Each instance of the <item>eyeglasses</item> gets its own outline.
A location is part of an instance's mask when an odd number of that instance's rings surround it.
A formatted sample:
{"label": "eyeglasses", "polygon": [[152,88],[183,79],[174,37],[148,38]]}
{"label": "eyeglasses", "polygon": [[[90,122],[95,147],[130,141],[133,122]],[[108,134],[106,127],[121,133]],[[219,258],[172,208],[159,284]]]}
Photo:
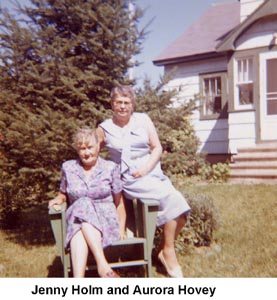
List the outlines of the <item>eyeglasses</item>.
{"label": "eyeglasses", "polygon": [[116,100],[113,102],[115,106],[123,106],[121,105],[127,106],[131,106],[132,104],[132,102],[130,101],[126,101]]}

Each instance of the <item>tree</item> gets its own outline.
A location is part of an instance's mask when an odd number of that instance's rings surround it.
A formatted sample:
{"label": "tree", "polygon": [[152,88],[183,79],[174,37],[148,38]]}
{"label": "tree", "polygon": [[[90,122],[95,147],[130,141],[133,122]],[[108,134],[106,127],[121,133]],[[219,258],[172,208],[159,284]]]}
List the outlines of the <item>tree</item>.
{"label": "tree", "polygon": [[198,152],[200,142],[196,135],[194,130],[190,122],[190,117],[192,113],[196,108],[196,99],[193,99],[175,108],[173,104],[174,99],[178,101],[178,95],[176,90],[165,91],[165,87],[170,78],[169,74],[169,78],[164,76],[156,86],[152,86],[150,79],[145,79],[143,87],[137,91],[137,105],[136,109],[149,114],[157,129],[163,149],[162,161],[162,167],[165,172],[169,176],[178,174],[189,175],[187,176],[199,174],[199,170],[205,163],[205,159],[203,155]]}
{"label": "tree", "polygon": [[[71,147],[71,137],[77,126],[94,126],[109,115],[109,94],[112,86],[118,83],[131,83],[127,76],[127,71],[134,63],[131,58],[140,51],[144,33],[136,28],[142,12],[138,7],[131,16],[127,0],[31,0],[31,7],[18,7],[22,17],[20,20],[6,11],[1,11],[0,20],[0,86],[2,92],[0,96],[0,132],[1,136],[0,147],[1,183],[2,197],[9,201],[9,208],[14,208],[41,202],[56,191],[58,187],[60,167],[62,162],[76,156]],[[18,195],[22,195],[19,202]]]}
{"label": "tree", "polygon": [[[77,156],[71,146],[72,135],[76,128],[82,126],[94,127],[110,115],[109,95],[112,87],[118,83],[135,84],[127,76],[129,67],[136,64],[131,58],[140,51],[145,35],[144,30],[140,31],[136,28],[143,13],[138,7],[130,14],[127,0],[31,0],[32,7],[18,7],[22,17],[20,21],[6,11],[0,11],[0,107],[0,209],[10,212],[26,206],[42,203],[54,195],[58,188],[60,176],[60,168],[63,161]],[[197,173],[204,160],[197,152],[199,142],[189,121],[190,114],[195,107],[194,100],[177,108],[172,107],[172,98],[177,96],[173,91],[164,92],[164,86],[168,79],[164,78],[154,89],[150,81],[146,79],[143,87],[137,89],[137,110],[148,112],[158,130],[164,152],[162,159],[162,166],[168,175],[183,173],[189,175]]]}

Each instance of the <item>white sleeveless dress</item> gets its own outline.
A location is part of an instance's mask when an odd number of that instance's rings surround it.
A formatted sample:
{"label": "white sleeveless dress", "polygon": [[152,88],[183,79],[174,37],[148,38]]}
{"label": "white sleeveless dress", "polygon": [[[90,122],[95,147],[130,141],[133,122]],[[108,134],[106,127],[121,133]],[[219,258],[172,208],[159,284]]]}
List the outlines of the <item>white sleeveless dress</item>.
{"label": "white sleeveless dress", "polygon": [[99,125],[105,131],[105,137],[106,147],[108,148],[111,160],[120,165],[121,169],[121,174],[123,182],[123,188],[124,194],[127,199],[132,199],[137,198],[147,200],[158,200],[160,204],[159,207],[157,226],[160,226],[181,215],[190,211],[190,207],[181,193],[175,189],[168,177],[164,174],[161,168],[160,162],[145,176],[138,178],[134,178],[131,174],[134,170],[146,164],[150,155],[150,149],[149,138],[146,124],[151,121],[147,114],[143,113],[133,113],[128,125],[123,128],[118,126],[110,119],[106,120]]}

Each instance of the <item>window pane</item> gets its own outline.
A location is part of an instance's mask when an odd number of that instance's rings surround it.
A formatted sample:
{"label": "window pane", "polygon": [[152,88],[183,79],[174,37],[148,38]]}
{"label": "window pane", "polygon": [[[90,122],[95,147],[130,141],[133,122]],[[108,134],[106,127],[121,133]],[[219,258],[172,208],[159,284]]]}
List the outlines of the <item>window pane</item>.
{"label": "window pane", "polygon": [[242,84],[238,86],[239,92],[239,104],[242,105],[249,104],[253,104],[253,83],[248,83],[250,84]]}
{"label": "window pane", "polygon": [[242,62],[240,59],[238,62],[238,82],[242,82],[243,81],[242,70]]}
{"label": "window pane", "polygon": [[277,59],[273,58],[275,59],[271,59],[267,60],[267,94],[266,92],[267,100],[267,114],[270,115],[276,115],[277,113]]}
{"label": "window pane", "polygon": [[267,102],[267,114],[270,115],[276,115],[277,113],[277,100],[270,100],[268,101]]}
{"label": "window pane", "polygon": [[248,69],[247,65],[248,67],[247,60],[243,60],[243,78],[242,82],[246,82],[248,79]]}
{"label": "window pane", "polygon": [[214,113],[220,113],[222,109],[221,108],[221,96],[216,96],[214,99],[214,104],[213,109]]}
{"label": "window pane", "polygon": [[205,95],[209,95],[210,87],[209,81],[211,80],[207,79],[204,79],[204,89]]}
{"label": "window pane", "polygon": [[271,59],[267,61],[267,93],[276,93],[277,91],[277,59]]}
{"label": "window pane", "polygon": [[215,79],[210,79],[210,95],[215,95]]}
{"label": "window pane", "polygon": [[250,57],[249,59],[241,59],[237,61],[237,67],[238,83],[244,83],[253,81],[253,61]]}
{"label": "window pane", "polygon": [[246,105],[253,104],[253,88],[254,84],[253,79],[254,81],[253,70],[253,59],[251,58],[244,58],[246,59],[241,59],[237,60],[237,94],[236,94],[238,98],[237,101],[238,105]]}
{"label": "window pane", "polygon": [[211,115],[222,112],[221,105],[222,107],[221,83],[221,77],[210,77],[212,78],[208,78],[204,79],[204,88],[203,109],[203,114],[206,115]]}
{"label": "window pane", "polygon": [[253,81],[253,63],[252,59],[248,59],[248,68],[247,81]]}
{"label": "window pane", "polygon": [[217,77],[216,80],[217,84],[216,87],[217,85],[216,95],[221,95],[221,81],[220,77]]}

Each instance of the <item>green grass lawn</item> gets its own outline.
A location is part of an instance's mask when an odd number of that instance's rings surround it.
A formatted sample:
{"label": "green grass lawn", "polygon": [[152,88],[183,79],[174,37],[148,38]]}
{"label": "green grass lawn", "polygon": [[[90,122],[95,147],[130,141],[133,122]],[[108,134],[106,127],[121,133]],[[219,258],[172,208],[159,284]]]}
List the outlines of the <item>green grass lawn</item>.
{"label": "green grass lawn", "polygon": [[[178,255],[186,277],[277,277],[277,185],[243,185],[209,184],[205,185],[197,184],[185,185],[184,189],[191,194],[201,193],[213,198],[219,213],[220,225],[214,235],[214,241],[211,247],[193,248],[185,248]],[[15,229],[11,230],[0,230],[0,242],[1,246],[0,259],[0,277],[57,277],[62,276],[62,267],[55,248],[54,241],[50,228],[47,212],[47,204],[42,208],[31,209],[23,213]],[[165,276],[164,270],[154,258],[153,263],[154,276],[161,277]],[[132,271],[130,276],[136,276],[136,272]]]}
{"label": "green grass lawn", "polygon": [[277,186],[255,185],[207,185],[205,186],[195,186],[188,189],[193,193],[203,193],[213,198],[216,206],[219,211],[221,225],[215,233],[215,244],[209,249],[196,249],[187,255],[184,253],[181,258],[182,263],[185,274],[189,277],[277,277],[277,247],[276,243],[277,239]]}

